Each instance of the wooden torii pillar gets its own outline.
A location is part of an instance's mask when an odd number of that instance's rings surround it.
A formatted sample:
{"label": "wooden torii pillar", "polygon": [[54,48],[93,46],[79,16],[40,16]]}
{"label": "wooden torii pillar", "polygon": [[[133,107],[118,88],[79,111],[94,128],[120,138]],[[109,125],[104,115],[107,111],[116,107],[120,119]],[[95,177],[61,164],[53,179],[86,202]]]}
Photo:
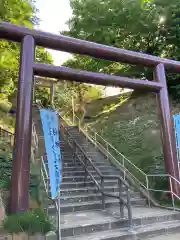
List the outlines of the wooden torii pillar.
{"label": "wooden torii pillar", "polygon": [[[32,92],[34,85],[34,75],[43,77],[56,78],[60,81],[66,80],[108,86],[115,86],[123,88],[139,89],[156,93],[158,100],[158,104],[160,115],[160,125],[162,136],[162,142],[166,172],[171,180],[169,184],[171,190],[175,196],[180,196],[179,180],[180,181],[178,161],[176,151],[175,137],[168,98],[166,79],[166,71],[170,71],[176,73],[180,73],[180,61],[175,61],[171,59],[166,59],[137,52],[117,48],[73,38],[62,35],[56,35],[49,33],[14,25],[9,23],[0,21],[0,38],[21,43],[21,51],[20,66],[18,86],[17,109],[15,134],[15,138],[12,173],[12,185],[10,199],[10,209],[11,213],[27,212],[28,208],[29,190],[30,164],[32,121]],[[153,69],[154,73],[154,81],[148,80],[137,79],[99,73],[84,71],[83,70],[37,63],[35,61],[35,47],[37,46],[67,52],[74,54],[78,54],[121,63],[125,63],[135,65],[139,65]]]}

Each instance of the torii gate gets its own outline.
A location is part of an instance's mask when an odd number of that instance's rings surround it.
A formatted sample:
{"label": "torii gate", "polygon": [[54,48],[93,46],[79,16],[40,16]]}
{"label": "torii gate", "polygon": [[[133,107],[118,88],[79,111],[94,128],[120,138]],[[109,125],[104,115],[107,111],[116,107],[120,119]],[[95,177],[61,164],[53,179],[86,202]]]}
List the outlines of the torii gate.
{"label": "torii gate", "polygon": [[[45,88],[49,88],[50,90],[50,103],[53,104],[54,104],[55,87],[55,85],[57,81],[54,79],[50,79],[39,77],[35,77],[35,86]],[[35,100],[35,88],[34,86],[33,93],[33,100]]]}
{"label": "torii gate", "polygon": [[[165,167],[167,173],[179,181],[179,173],[174,130],[172,121],[170,111],[166,81],[166,70],[180,73],[180,62],[126,50],[94,43],[81,40],[61,35],[56,35],[26,28],[3,22],[0,22],[0,38],[21,43],[21,50],[20,69],[18,87],[18,98],[16,122],[13,166],[11,200],[11,212],[14,213],[28,210],[28,193],[30,166],[31,138],[32,122],[32,99],[34,84],[34,75],[45,77],[54,78],[61,80],[69,80],[107,86],[115,86],[124,88],[139,89],[143,89],[147,91],[155,92],[157,96],[160,115],[163,151],[164,155]],[[56,50],[64,51],[77,54],[86,55],[97,58],[154,68],[154,77],[153,81],[134,79],[112,75],[90,72],[44,64],[35,63],[35,46],[39,46]],[[176,181],[172,181],[172,191],[180,197],[180,191],[179,186]]]}

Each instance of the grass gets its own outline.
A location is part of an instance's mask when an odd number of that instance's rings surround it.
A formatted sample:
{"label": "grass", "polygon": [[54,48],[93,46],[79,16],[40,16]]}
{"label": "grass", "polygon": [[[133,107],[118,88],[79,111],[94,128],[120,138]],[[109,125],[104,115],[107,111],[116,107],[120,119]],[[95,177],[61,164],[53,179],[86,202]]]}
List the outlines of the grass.
{"label": "grass", "polygon": [[[87,111],[86,115],[92,119],[87,124],[93,127],[101,135],[114,146],[132,162],[146,173],[164,173],[164,167],[162,153],[162,148],[160,132],[160,125],[156,103],[156,98],[155,94],[147,94],[141,95],[133,93],[128,93],[122,96],[115,96],[100,100],[98,100],[88,104],[86,110]],[[179,112],[180,104],[170,103],[173,107],[173,114]]]}

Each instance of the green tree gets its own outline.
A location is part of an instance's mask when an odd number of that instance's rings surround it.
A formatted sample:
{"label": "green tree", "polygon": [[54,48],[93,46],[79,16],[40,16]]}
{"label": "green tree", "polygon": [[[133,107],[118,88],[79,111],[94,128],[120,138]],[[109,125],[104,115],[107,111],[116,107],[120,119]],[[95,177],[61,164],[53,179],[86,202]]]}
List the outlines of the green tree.
{"label": "green tree", "polygon": [[[152,1],[148,0],[111,0],[107,1],[103,0],[71,0],[71,5],[73,12],[72,18],[68,22],[70,30],[62,33],[73,37],[95,42],[131,50],[173,59],[179,60],[180,56],[180,48],[179,44],[180,32],[180,1],[172,0],[170,5],[168,0],[156,0]],[[152,79],[152,70],[141,67],[137,67],[108,61],[99,60],[84,56],[80,60],[79,56],[74,56],[74,64],[77,68],[81,68],[89,70],[121,75],[132,76],[144,79],[145,78]],[[180,92],[180,87],[177,81],[179,75],[174,75],[168,74],[168,84],[170,92],[174,97],[178,97]]]}
{"label": "green tree", "polygon": [[[0,41],[0,98],[7,98],[10,100],[15,99],[17,94],[17,86],[19,67],[20,49],[20,45],[16,43],[5,41]],[[0,20],[6,21],[15,24],[25,26],[29,28],[33,28],[34,26],[38,24],[38,19],[36,15],[37,11],[35,7],[35,2],[32,0],[0,0]],[[36,61],[46,63],[53,63],[52,58],[50,54],[46,50],[42,48],[37,48],[36,53]]]}
{"label": "green tree", "polygon": [[[72,104],[71,100],[73,96],[76,111],[79,112],[85,111],[85,104],[93,100],[100,98],[102,95],[102,88],[95,86],[87,84],[74,82],[66,81],[64,81],[63,85],[63,87],[61,83],[61,88],[64,92],[63,97],[66,101],[66,105],[68,105],[67,103]],[[90,65],[89,59],[91,62],[91,59],[87,57],[83,57],[84,61],[82,61],[81,56],[77,55],[74,55],[74,58],[67,61],[63,64],[64,66],[74,68],[85,70],[92,70],[93,66],[93,62],[92,61]]]}
{"label": "green tree", "polygon": [[[43,48],[38,47],[36,50],[36,62],[39,63],[53,64],[53,60],[51,55]],[[36,100],[40,100],[43,104],[43,102],[48,104],[50,99],[50,90],[48,88],[44,88],[36,86],[35,91],[35,96]]]}

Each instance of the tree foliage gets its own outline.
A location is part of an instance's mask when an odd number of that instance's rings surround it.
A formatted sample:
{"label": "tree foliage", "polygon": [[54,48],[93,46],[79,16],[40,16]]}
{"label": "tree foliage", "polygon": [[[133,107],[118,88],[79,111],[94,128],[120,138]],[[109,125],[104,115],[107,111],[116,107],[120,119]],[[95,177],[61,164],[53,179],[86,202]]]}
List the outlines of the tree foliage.
{"label": "tree foliage", "polygon": [[[20,44],[15,43],[6,41],[0,41],[0,98],[9,98],[11,101],[17,93],[17,87],[19,67],[20,51]],[[6,21],[18,25],[24,26],[30,28],[34,28],[38,24],[37,11],[34,0],[0,0],[0,20]],[[36,61],[46,63],[52,63],[52,58],[46,50],[42,48],[36,48]]]}
{"label": "tree foliage", "polygon": [[[100,87],[88,84],[74,82],[68,81],[64,81],[63,83],[59,84],[57,88],[56,89],[56,101],[57,107],[67,107],[72,106],[72,98],[73,96],[74,106],[75,104],[75,109],[77,112],[82,110],[83,109],[84,109],[85,104],[89,102],[97,99],[101,97],[102,97],[103,92],[102,91],[102,87]],[[67,60],[63,65],[67,67],[75,68],[83,70],[87,70],[89,68],[87,67],[92,68],[92,65],[87,61],[91,59],[87,57],[82,62],[81,56],[75,54],[73,59],[71,59]]]}
{"label": "tree foliage", "polygon": [[77,113],[83,111],[85,111],[85,104],[102,97],[102,88],[91,85],[85,84],[75,83],[77,82],[64,81],[56,86],[55,104],[57,109],[63,109],[64,111],[72,109],[72,103],[74,106],[76,114]]}
{"label": "tree foliage", "polygon": [[[73,37],[126,49],[132,50],[158,56],[180,60],[180,47],[179,43],[180,35],[180,1],[172,0],[170,5],[168,0],[95,0],[70,0],[73,13],[72,18],[68,20],[69,31],[63,32],[63,34]],[[86,56],[80,57],[76,55],[73,60],[74,66],[92,71],[96,71],[114,74],[118,74],[136,77],[152,79],[152,70],[141,67],[137,67],[108,61],[94,59]],[[178,84],[179,75],[168,74],[168,84],[170,92],[175,97],[179,97],[180,89],[179,82]]]}

